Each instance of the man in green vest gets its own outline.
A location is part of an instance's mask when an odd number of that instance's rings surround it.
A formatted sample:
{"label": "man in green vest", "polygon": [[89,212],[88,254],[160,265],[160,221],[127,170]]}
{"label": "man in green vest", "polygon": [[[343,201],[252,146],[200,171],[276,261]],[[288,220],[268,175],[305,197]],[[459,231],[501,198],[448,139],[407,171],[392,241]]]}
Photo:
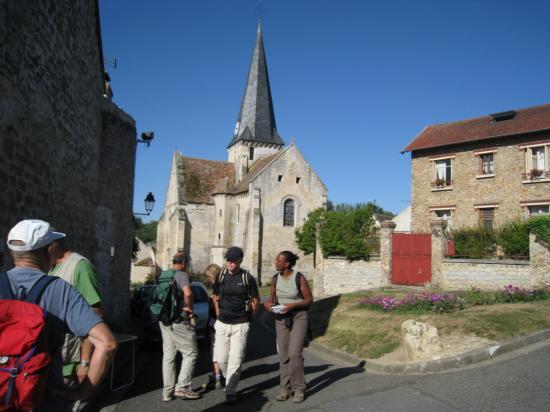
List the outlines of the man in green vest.
{"label": "man in green vest", "polygon": [[[101,300],[96,273],[90,261],[82,255],[68,249],[65,242],[65,237],[52,242],[52,268],[49,274],[62,278],[77,289],[98,316],[102,315],[100,304]],[[63,360],[63,375],[67,386],[76,386],[83,382],[87,374],[94,347],[88,338],[81,339],[71,334],[66,334],[62,352]],[[80,402],[76,402],[72,411],[78,411],[84,405]]]}

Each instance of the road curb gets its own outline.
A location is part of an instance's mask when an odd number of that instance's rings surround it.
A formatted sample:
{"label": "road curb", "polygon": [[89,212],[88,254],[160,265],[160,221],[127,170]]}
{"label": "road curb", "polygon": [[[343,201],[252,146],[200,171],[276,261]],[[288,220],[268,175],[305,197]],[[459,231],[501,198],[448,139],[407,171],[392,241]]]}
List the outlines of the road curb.
{"label": "road curb", "polygon": [[365,370],[385,374],[414,374],[433,373],[456,369],[494,358],[499,355],[516,350],[529,345],[545,340],[550,339],[550,329],[545,329],[523,336],[518,337],[479,349],[463,353],[455,356],[429,361],[409,363],[382,363],[375,360],[364,360],[352,354],[337,349],[333,349],[316,342],[310,342],[310,349],[342,361],[356,365],[363,363]]}

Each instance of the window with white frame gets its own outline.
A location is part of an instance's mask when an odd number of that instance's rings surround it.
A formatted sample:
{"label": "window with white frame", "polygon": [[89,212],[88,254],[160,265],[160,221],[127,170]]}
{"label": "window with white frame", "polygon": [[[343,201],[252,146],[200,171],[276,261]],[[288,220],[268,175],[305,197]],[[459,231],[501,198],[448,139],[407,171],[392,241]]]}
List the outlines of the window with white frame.
{"label": "window with white frame", "polygon": [[452,209],[442,209],[440,210],[434,210],[435,218],[438,219],[442,219],[446,221],[447,225],[447,229],[450,229],[452,224]]}
{"label": "window with white frame", "polygon": [[438,187],[446,187],[452,185],[452,162],[450,157],[445,159],[435,160],[434,163],[434,182],[433,186]]}
{"label": "window with white frame", "polygon": [[494,173],[494,155],[495,154],[491,153],[480,154],[480,174],[483,175],[493,175]]}
{"label": "window with white frame", "polygon": [[550,178],[549,152],[550,144],[542,144],[540,145],[536,145],[525,147],[526,152],[525,161],[525,168],[524,179],[529,180],[536,180]]}

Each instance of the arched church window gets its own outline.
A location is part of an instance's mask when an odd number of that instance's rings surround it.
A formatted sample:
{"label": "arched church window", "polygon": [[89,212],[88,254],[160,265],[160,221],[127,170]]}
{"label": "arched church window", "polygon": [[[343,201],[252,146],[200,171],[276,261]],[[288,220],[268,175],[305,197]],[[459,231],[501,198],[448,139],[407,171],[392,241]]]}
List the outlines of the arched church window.
{"label": "arched church window", "polygon": [[293,199],[289,199],[284,202],[284,215],[283,226],[294,226],[294,216],[295,208]]}

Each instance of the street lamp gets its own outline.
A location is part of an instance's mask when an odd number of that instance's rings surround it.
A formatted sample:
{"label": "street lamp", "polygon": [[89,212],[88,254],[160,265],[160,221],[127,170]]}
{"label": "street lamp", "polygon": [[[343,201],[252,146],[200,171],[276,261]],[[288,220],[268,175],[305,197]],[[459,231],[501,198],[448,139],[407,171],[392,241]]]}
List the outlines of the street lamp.
{"label": "street lamp", "polygon": [[153,195],[150,191],[144,200],[146,213],[133,213],[134,215],[138,215],[149,216],[153,209],[155,201],[154,195]]}

